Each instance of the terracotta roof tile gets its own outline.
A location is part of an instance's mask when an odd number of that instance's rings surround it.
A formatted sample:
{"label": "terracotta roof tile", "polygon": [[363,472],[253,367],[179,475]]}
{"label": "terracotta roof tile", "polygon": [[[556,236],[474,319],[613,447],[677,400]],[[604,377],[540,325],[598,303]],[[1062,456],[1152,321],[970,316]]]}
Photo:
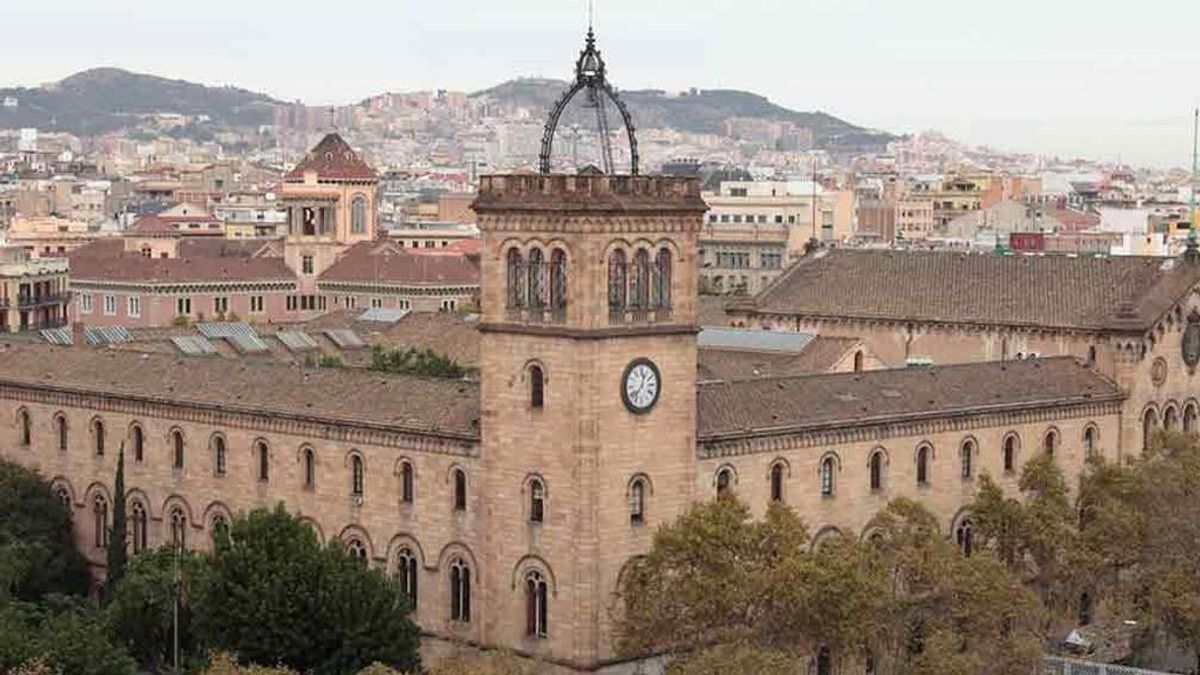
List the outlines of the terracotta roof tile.
{"label": "terracotta roof tile", "polygon": [[834,249],[801,259],[755,298],[734,302],[738,310],[807,317],[851,318],[1095,330],[1146,330],[1184,294],[1200,281],[1200,266],[1172,258],[1120,256],[1107,257],[1052,255],[1027,256],[947,252],[922,252]]}
{"label": "terracotta roof tile", "polygon": [[1036,408],[1043,409],[1090,402],[1119,401],[1124,397],[1114,383],[1070,357],[882,370],[796,377],[768,378],[706,384],[698,387],[698,441],[757,435],[787,434],[810,429],[864,425],[1000,410]]}
{"label": "terracotta roof tile", "polygon": [[851,349],[862,342],[855,338],[815,336],[799,353],[778,351],[746,350],[722,348],[702,348],[698,350],[698,369],[700,380],[734,380],[827,373],[844,358]]}
{"label": "terracotta roof tile", "polygon": [[286,174],[285,181],[301,181],[307,172],[315,172],[318,179],[333,180],[373,180],[377,178],[376,172],[336,133],[330,133],[319,142],[296,167]]}
{"label": "terracotta roof tile", "polygon": [[443,285],[478,285],[480,270],[469,258],[462,255],[419,255],[408,253],[390,243],[364,242],[350,248],[329,268],[320,277],[319,282],[365,282],[404,285],[438,286]]}
{"label": "terracotta roof tile", "polygon": [[133,235],[142,236],[160,237],[165,236],[172,237],[179,236],[179,232],[161,217],[154,215],[149,215],[138,219],[126,232]]}
{"label": "terracotta roof tile", "polygon": [[102,241],[68,252],[71,279],[94,281],[131,281],[147,283],[168,282],[237,281],[295,281],[295,276],[280,257],[220,257],[148,258],[136,253],[125,253],[121,241]]}

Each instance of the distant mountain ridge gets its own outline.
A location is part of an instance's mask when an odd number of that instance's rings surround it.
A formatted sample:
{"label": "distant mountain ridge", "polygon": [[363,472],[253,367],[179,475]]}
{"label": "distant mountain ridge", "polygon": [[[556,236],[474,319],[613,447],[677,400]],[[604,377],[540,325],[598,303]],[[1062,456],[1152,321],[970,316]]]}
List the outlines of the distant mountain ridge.
{"label": "distant mountain ridge", "polygon": [[[0,100],[16,98],[17,106],[0,106],[0,128],[36,127],[46,130],[61,130],[83,135],[95,135],[126,128],[140,116],[158,113],[176,113],[191,116],[207,116],[215,126],[255,126],[273,123],[275,106],[282,102],[267,95],[231,86],[215,87],[106,67],[86,70],[49,85],[0,89]],[[896,137],[868,130],[822,112],[797,112],[780,106],[759,95],[739,90],[693,90],[674,96],[660,90],[630,90],[621,92],[638,128],[669,128],[687,132],[725,134],[725,120],[735,117],[787,121],[811,129],[818,147],[852,147],[858,145],[879,145]],[[568,85],[565,81],[549,79],[515,79],[470,95],[473,99],[486,98],[503,105],[549,110]]]}

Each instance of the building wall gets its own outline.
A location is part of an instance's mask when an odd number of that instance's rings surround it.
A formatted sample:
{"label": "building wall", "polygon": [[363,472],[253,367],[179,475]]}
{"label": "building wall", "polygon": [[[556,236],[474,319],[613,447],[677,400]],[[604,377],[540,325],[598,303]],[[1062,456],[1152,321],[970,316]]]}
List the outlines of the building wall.
{"label": "building wall", "polygon": [[[70,320],[97,327],[118,326],[129,328],[163,327],[172,325],[180,315],[177,302],[182,298],[190,299],[191,311],[185,315],[190,321],[215,320],[222,316],[216,310],[216,298],[226,299],[228,310],[224,318],[235,315],[241,320],[251,322],[277,322],[295,320],[297,313],[287,311],[287,297],[293,293],[288,290],[267,290],[182,293],[163,293],[152,291],[135,292],[127,290],[109,290],[77,284],[70,306]],[[262,312],[251,311],[251,297],[262,297]],[[130,314],[130,297],[140,302],[140,315]],[[110,296],[113,300],[115,312],[106,312],[106,299]]]}

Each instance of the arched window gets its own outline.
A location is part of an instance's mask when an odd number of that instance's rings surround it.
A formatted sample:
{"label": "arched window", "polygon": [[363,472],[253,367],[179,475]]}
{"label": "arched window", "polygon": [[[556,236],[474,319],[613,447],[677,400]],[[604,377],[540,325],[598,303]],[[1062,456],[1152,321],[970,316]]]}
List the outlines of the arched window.
{"label": "arched window", "polygon": [[777,462],[771,466],[770,473],[770,499],[774,502],[783,502],[783,489],[784,467],[782,463]]}
{"label": "arched window", "polygon": [[415,491],[414,470],[411,462],[405,461],[401,467],[401,496],[402,502],[409,504],[413,504],[415,497]]}
{"label": "arched window", "polygon": [[454,509],[457,511],[465,511],[467,502],[467,479],[465,471],[461,469],[455,469],[453,474],[454,482]]}
{"label": "arched window", "polygon": [[1085,459],[1091,459],[1095,456],[1098,432],[1097,428],[1090,424],[1085,430],[1083,436],[1084,455]]}
{"label": "arched window", "polygon": [[960,521],[955,530],[955,537],[956,543],[964,555],[969,557],[972,553],[973,549],[973,525],[970,517],[963,517]]}
{"label": "arched window", "polygon": [[174,429],[171,433],[171,439],[173,451],[173,468],[179,470],[184,468],[184,438],[182,432]]}
{"label": "arched window", "polygon": [[270,468],[270,463],[269,448],[265,441],[256,441],[256,451],[258,463],[258,480],[262,482],[269,482]]}
{"label": "arched window", "polygon": [[1196,425],[1197,409],[1195,404],[1190,402],[1185,405],[1182,419],[1183,431],[1187,433],[1194,433],[1196,430]]}
{"label": "arched window", "polygon": [[544,260],[544,254],[540,248],[534,247],[529,251],[528,274],[528,304],[531,309],[544,309],[547,305],[544,278],[545,267]]}
{"label": "arched window", "polygon": [[624,250],[616,249],[610,253],[608,264],[608,301],[610,313],[623,313],[627,305],[627,260]]}
{"label": "arched window", "polygon": [[973,459],[975,452],[975,442],[969,439],[964,441],[960,449],[961,477],[964,479],[971,479],[973,476]]}
{"label": "arched window", "polygon": [[629,490],[630,510],[630,519],[631,525],[642,525],[645,521],[645,495],[646,483],[643,478],[637,477],[631,482]]}
{"label": "arched window", "polygon": [[397,555],[397,566],[396,573],[401,592],[407,597],[410,609],[416,609],[418,597],[418,565],[417,558],[409,547],[405,547],[400,549]]}
{"label": "arched window", "polygon": [[221,514],[217,514],[211,520],[212,541],[214,549],[222,538],[226,537],[228,533],[228,522],[225,516]]}
{"label": "arched window", "polygon": [[450,564],[450,588],[451,620],[465,622],[469,622],[471,618],[471,577],[470,568],[462,558],[454,558]]}
{"label": "arched window", "polygon": [[542,523],[544,519],[544,507],[545,491],[544,486],[541,480],[536,478],[530,481],[530,511],[529,513],[530,521],[536,523]]}
{"label": "arched window", "polygon": [[927,486],[929,483],[929,473],[930,449],[928,445],[923,445],[918,448],[917,455],[917,484],[920,486]]}
{"label": "arched window", "polygon": [[643,310],[649,308],[650,278],[651,274],[649,252],[645,249],[638,249],[634,255],[633,274],[630,280],[630,306],[636,310]]}
{"label": "arched window", "polygon": [[365,566],[367,562],[367,549],[363,541],[356,537],[352,537],[345,541],[345,546],[347,551],[352,557],[361,562]]}
{"label": "arched window", "polygon": [[818,652],[816,660],[816,675],[832,675],[832,660],[830,650],[828,646],[822,645]]}
{"label": "arched window", "polygon": [[671,250],[663,246],[656,255],[654,269],[654,275],[653,304],[656,309],[670,309],[672,301],[671,293],[672,279],[672,255]]}
{"label": "arched window", "polygon": [[732,470],[728,468],[721,468],[718,473],[716,479],[717,494],[720,496],[728,493],[732,485]]}
{"label": "arched window", "polygon": [[211,442],[212,446],[214,466],[214,474],[218,476],[222,476],[226,475],[227,469],[227,450],[225,438],[217,433],[212,438]]}
{"label": "arched window", "polygon": [[885,461],[884,452],[877,450],[871,454],[869,461],[869,472],[870,490],[874,492],[882,489],[884,461]]}
{"label": "arched window", "polygon": [[56,430],[58,439],[59,451],[65,451],[68,449],[68,430],[66,417],[62,413],[58,413],[55,418]]}
{"label": "arched window", "polygon": [[315,454],[313,449],[309,447],[305,447],[302,451],[302,455],[304,482],[304,487],[308,489],[315,487]]}
{"label": "arched window", "polygon": [[1089,346],[1088,348],[1086,364],[1090,367],[1095,366],[1097,358],[1097,350],[1095,346]]}
{"label": "arched window", "polygon": [[1005,473],[1011,473],[1015,471],[1016,454],[1018,443],[1018,437],[1014,434],[1008,434],[1003,441],[1003,464]]}
{"label": "arched window", "polygon": [[551,254],[550,267],[550,308],[556,312],[564,310],[567,306],[567,276],[565,251],[560,248],[554,248]]}
{"label": "arched window", "polygon": [[544,374],[542,369],[539,365],[534,365],[529,368],[530,386],[530,404],[533,409],[542,409],[544,405]]}
{"label": "arched window", "polygon": [[526,614],[527,624],[526,635],[533,637],[546,637],[548,633],[548,602],[547,583],[540,571],[532,570],[525,576]]}
{"label": "arched window", "polygon": [[525,270],[523,255],[515,248],[508,250],[507,259],[507,307],[512,308],[519,308],[524,306]]}
{"label": "arched window", "polygon": [[18,414],[19,440],[21,446],[31,446],[31,433],[32,435],[30,413],[26,410],[21,410]]}
{"label": "arched window", "polygon": [[853,359],[853,368],[854,372],[862,372],[864,365],[864,356],[862,351],[860,350],[855,352]]}
{"label": "arched window", "polygon": [[1164,431],[1173,432],[1177,430],[1178,416],[1175,406],[1171,405],[1164,410],[1163,419],[1163,425]]}
{"label": "arched window", "polygon": [[144,459],[144,433],[140,425],[134,424],[131,428],[130,432],[131,438],[131,443],[133,450],[133,457],[136,462],[142,462]]}
{"label": "arched window", "polygon": [[356,455],[351,456],[352,490],[352,495],[356,497],[362,497],[364,493],[364,469],[362,457]]}
{"label": "arched window", "polygon": [[1146,410],[1143,416],[1143,450],[1147,451],[1151,448],[1156,428],[1158,423],[1156,411],[1152,408]]}
{"label": "arched window", "polygon": [[136,555],[148,549],[148,534],[147,530],[148,524],[146,511],[144,505],[139,501],[134,500],[130,507],[130,515],[132,535],[133,551]]}
{"label": "arched window", "polygon": [[1052,429],[1045,433],[1043,441],[1043,450],[1048,456],[1053,457],[1058,445],[1058,433]]}
{"label": "arched window", "polygon": [[351,207],[351,232],[354,234],[362,234],[366,232],[367,209],[367,202],[364,196],[357,196],[352,200]]}
{"label": "arched window", "polygon": [[177,505],[171,508],[170,515],[171,540],[173,549],[177,551],[182,552],[186,550],[186,531],[187,519],[184,511],[181,506]]}
{"label": "arched window", "polygon": [[820,486],[822,496],[829,497],[833,496],[834,492],[835,459],[831,456],[826,456],[821,461],[819,469]]}
{"label": "arched window", "polygon": [[93,500],[93,512],[94,544],[96,548],[106,548],[108,541],[108,526],[107,522],[108,510],[107,500],[104,496],[97,494]]}
{"label": "arched window", "polygon": [[102,420],[96,418],[92,424],[92,428],[94,443],[94,448],[96,456],[103,456],[105,453],[105,426]]}
{"label": "arched window", "polygon": [[59,484],[55,486],[53,491],[56,498],[63,507],[70,513],[72,504],[71,501],[70,491],[63,484]]}

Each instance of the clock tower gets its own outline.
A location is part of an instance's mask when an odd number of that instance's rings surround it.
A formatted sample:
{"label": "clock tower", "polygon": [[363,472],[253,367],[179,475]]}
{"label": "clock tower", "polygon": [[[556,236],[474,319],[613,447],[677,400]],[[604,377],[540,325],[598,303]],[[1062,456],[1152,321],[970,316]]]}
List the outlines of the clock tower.
{"label": "clock tower", "polygon": [[615,595],[619,576],[630,558],[648,551],[655,528],[680,514],[692,500],[695,482],[697,285],[696,242],[705,208],[695,179],[604,174],[589,169],[580,173],[483,176],[475,206],[482,235],[482,486],[487,518],[482,576],[486,622],[476,639],[587,670],[613,657],[611,619],[620,606]]}

